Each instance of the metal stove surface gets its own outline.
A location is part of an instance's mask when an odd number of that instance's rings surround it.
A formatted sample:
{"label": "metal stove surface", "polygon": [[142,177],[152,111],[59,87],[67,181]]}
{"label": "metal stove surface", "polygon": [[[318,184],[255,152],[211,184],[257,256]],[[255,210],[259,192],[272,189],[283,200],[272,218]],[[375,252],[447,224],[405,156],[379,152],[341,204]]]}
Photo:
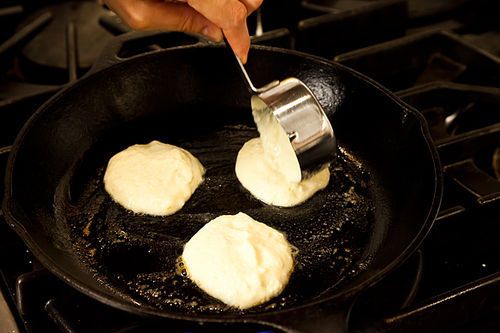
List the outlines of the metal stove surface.
{"label": "metal stove surface", "polygon": [[[259,14],[249,17],[250,30],[256,32],[252,42],[296,49],[338,61],[370,76],[392,90],[401,98],[422,112],[428,121],[444,167],[445,192],[440,213],[433,229],[417,253],[387,278],[354,301],[349,316],[349,332],[495,332],[500,330],[500,197],[499,165],[500,145],[500,24],[498,17],[499,4],[495,1],[329,0],[266,0]],[[0,1],[0,174],[3,174],[10,145],[24,122],[41,104],[67,83],[76,80],[87,71],[108,39],[128,31],[115,16],[94,1],[9,1]],[[0,216],[0,330],[9,332],[272,332],[268,328],[253,326],[218,326],[147,320],[114,309],[90,299],[65,285],[40,266]],[[153,45],[132,45],[122,52],[123,57],[166,46],[160,42]],[[100,42],[89,48],[82,32],[97,31]],[[191,39],[174,37],[167,44],[189,43]],[[59,40],[47,51],[47,37]],[[3,194],[3,177],[0,188]]]}

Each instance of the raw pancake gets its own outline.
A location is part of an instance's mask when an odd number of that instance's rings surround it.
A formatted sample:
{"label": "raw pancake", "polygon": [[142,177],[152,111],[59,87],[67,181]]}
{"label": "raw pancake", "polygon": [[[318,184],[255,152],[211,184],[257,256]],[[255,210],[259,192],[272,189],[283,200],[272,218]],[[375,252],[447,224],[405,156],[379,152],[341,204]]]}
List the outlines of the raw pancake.
{"label": "raw pancake", "polygon": [[288,181],[281,171],[270,160],[265,158],[265,154],[261,138],[254,138],[245,143],[238,154],[235,169],[237,177],[243,186],[249,191],[258,199],[268,204],[283,207],[289,207],[301,204],[312,196],[318,191],[324,188],[328,185],[330,174],[328,166],[308,178],[298,183]]}
{"label": "raw pancake", "polygon": [[196,189],[203,179],[204,169],[200,162],[189,152],[181,148],[156,141],[144,145],[140,144],[131,146],[113,156],[108,163],[104,178],[105,189],[114,200],[126,208],[136,213],[142,213],[152,215],[170,215],[180,210]]}
{"label": "raw pancake", "polygon": [[182,256],[188,275],[198,286],[208,294],[231,306],[244,309],[264,303],[281,292],[286,285],[293,269],[293,263],[292,248],[282,233],[262,223],[256,221],[249,216],[241,212],[235,215],[225,215],[215,218],[200,229],[189,241],[185,246]]}
{"label": "raw pancake", "polygon": [[302,178],[300,165],[298,159],[294,150],[290,143],[290,139],[288,135],[278,122],[276,118],[263,100],[254,95],[251,100],[252,114],[261,138],[263,147],[266,154],[266,158],[279,169],[288,182],[295,183],[300,182]]}

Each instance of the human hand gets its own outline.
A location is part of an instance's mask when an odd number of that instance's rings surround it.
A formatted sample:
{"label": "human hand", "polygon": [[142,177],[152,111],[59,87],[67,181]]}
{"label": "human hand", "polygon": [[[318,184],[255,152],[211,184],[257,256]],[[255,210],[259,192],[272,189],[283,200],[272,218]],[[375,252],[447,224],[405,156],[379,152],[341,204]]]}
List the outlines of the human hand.
{"label": "human hand", "polygon": [[106,4],[132,28],[138,30],[163,29],[203,34],[215,41],[221,41],[224,34],[233,50],[245,64],[250,45],[250,39],[246,19],[249,15],[261,5],[262,0],[182,0],[178,1],[160,0],[104,0]]}

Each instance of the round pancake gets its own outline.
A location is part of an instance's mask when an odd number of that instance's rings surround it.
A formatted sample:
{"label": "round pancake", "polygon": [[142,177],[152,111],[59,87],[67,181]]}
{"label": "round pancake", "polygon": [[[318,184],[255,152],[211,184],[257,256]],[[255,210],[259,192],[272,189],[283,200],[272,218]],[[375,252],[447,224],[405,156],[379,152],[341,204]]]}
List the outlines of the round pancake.
{"label": "round pancake", "polygon": [[105,189],[115,201],[133,212],[159,216],[173,214],[182,208],[185,203],[203,180],[204,169],[200,162],[189,152],[181,148],[156,141],[152,141],[148,144],[139,144],[131,146],[113,156],[109,161],[104,177]]}
{"label": "round pancake", "polygon": [[244,309],[264,303],[281,292],[287,284],[293,268],[292,248],[282,233],[262,223],[256,221],[249,216],[241,212],[235,215],[223,215],[214,219],[201,228],[189,241],[184,247],[182,258],[188,275],[203,291],[227,304],[237,308]]}

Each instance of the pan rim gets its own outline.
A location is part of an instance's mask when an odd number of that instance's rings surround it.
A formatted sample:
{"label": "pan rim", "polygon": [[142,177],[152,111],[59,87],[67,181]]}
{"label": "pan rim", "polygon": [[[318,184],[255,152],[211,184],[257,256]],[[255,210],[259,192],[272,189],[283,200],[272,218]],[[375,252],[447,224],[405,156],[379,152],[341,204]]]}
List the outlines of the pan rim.
{"label": "pan rim", "polygon": [[39,247],[38,243],[34,240],[24,227],[22,218],[16,217],[13,209],[12,184],[15,163],[18,151],[29,131],[40,117],[68,92],[78,87],[97,75],[105,75],[106,72],[148,56],[181,50],[204,48],[221,48],[221,45],[209,45],[201,43],[193,44],[139,54],[83,77],[79,80],[66,86],[37,109],[24,125],[18,134],[13,144],[7,163],[5,178],[5,190],[2,208],[5,217],[9,225],[21,238],[29,249],[42,264],[46,268],[60,279],[82,293],[110,306],[133,313],[145,315],[149,317],[156,317],[190,321],[239,323],[253,321],[265,320],[274,315],[283,315],[337,300],[344,300],[375,284],[405,261],[423,240],[430,230],[438,213],[442,198],[443,185],[441,165],[437,149],[433,143],[426,121],[422,114],[412,107],[406,104],[386,88],[370,78],[346,66],[320,57],[297,51],[265,46],[252,46],[252,49],[278,53],[287,56],[296,56],[326,65],[337,67],[361,80],[366,82],[379,91],[410,114],[418,121],[421,133],[424,139],[433,162],[434,178],[434,191],[425,220],[417,234],[404,250],[387,265],[365,280],[354,285],[323,298],[309,300],[301,304],[284,309],[264,312],[243,314],[232,313],[228,314],[214,314],[184,313],[159,309],[145,304],[129,302],[121,298],[110,298],[108,293],[101,289],[91,288],[61,267]]}

